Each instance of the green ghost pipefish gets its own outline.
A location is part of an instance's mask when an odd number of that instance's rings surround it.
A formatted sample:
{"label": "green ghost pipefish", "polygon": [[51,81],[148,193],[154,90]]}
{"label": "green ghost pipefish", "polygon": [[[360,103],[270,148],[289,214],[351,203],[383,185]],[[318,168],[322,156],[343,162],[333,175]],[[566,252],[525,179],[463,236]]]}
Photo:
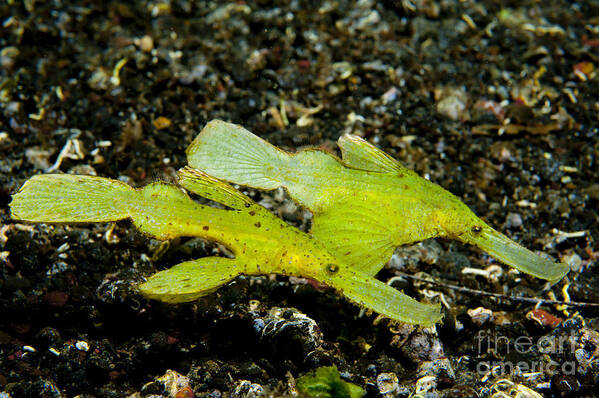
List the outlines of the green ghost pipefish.
{"label": "green ghost pipefish", "polygon": [[485,223],[455,196],[438,185],[420,177],[384,152],[357,136],[344,135],[337,141],[342,153],[342,159],[320,150],[308,149],[293,154],[280,150],[240,126],[216,120],[208,123],[187,149],[188,164],[213,176],[234,183],[267,190],[284,187],[292,198],[312,211],[314,216],[311,234],[342,260],[368,275],[375,275],[389,259],[397,246],[436,237],[455,239],[478,247],[505,263],[525,273],[554,282],[563,278],[568,271],[567,265],[548,260],[521,246]]}
{"label": "green ghost pipefish", "polygon": [[349,266],[330,253],[317,239],[291,226],[225,183],[190,168],[179,170],[179,184],[187,190],[224,205],[230,209],[219,209],[198,204],[177,186],[159,182],[135,189],[120,181],[91,176],[57,174],[37,175],[28,180],[10,203],[13,219],[33,222],[56,223],[110,222],[129,218],[139,230],[155,239],[166,240],[181,236],[197,237],[221,243],[233,252],[234,258],[210,257],[184,262],[154,275],[138,287],[142,294],[149,298],[172,303],[192,301],[215,290],[239,275],[259,275],[272,273],[311,278],[339,290],[351,301],[393,319],[429,326],[441,319],[440,306],[421,303],[364,273]]}

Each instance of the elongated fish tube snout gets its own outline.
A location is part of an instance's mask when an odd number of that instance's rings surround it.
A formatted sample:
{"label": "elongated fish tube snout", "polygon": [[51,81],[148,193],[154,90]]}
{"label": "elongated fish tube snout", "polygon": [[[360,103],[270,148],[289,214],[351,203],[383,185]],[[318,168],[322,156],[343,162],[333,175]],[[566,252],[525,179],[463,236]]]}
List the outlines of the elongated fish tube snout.
{"label": "elongated fish tube snout", "polygon": [[463,239],[467,243],[472,244],[487,252],[495,258],[523,272],[548,281],[555,283],[562,279],[568,273],[569,268],[566,264],[554,262],[538,255],[518,244],[503,234],[489,227],[485,227],[479,232],[473,232]]}

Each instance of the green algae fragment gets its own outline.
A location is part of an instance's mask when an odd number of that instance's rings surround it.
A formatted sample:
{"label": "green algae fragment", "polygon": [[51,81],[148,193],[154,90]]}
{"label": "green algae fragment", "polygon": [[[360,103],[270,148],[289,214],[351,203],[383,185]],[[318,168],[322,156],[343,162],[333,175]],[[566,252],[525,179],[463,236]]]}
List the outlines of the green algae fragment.
{"label": "green algae fragment", "polygon": [[310,398],[359,398],[364,396],[365,392],[362,388],[354,384],[342,380],[339,372],[334,365],[329,367],[321,367],[312,372],[297,379],[296,386],[302,397]]}

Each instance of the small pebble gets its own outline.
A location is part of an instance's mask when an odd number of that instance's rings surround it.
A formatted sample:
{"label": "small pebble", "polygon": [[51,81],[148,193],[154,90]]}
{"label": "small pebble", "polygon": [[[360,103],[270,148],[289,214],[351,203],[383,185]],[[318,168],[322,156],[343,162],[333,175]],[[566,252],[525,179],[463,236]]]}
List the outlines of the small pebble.
{"label": "small pebble", "polygon": [[533,309],[526,314],[526,318],[534,321],[538,323],[539,325],[554,328],[556,327],[564,320],[551,314],[544,310],[540,309]]}
{"label": "small pebble", "polygon": [[475,325],[480,326],[493,319],[493,312],[489,309],[482,307],[478,307],[474,309],[469,309],[467,312]]}
{"label": "small pebble", "polygon": [[398,382],[398,378],[396,374],[391,372],[392,373],[382,373],[377,376],[376,383],[378,389],[380,394],[391,397],[395,395],[392,394],[399,388]]}
{"label": "small pebble", "polygon": [[75,345],[75,346],[78,350],[86,352],[89,351],[89,346],[87,342],[83,341],[77,341]]}
{"label": "small pebble", "polygon": [[152,37],[145,35],[139,41],[139,46],[141,50],[145,52],[149,52],[153,49],[154,45],[154,43]]}
{"label": "small pebble", "polygon": [[518,213],[509,213],[506,219],[506,228],[513,228],[518,229],[516,228],[521,228],[523,224],[522,216]]}
{"label": "small pebble", "polygon": [[571,270],[577,272],[581,270],[582,266],[582,258],[576,253],[572,253],[563,257],[562,260],[565,263],[569,265]]}
{"label": "small pebble", "polygon": [[172,124],[171,120],[163,116],[160,116],[153,121],[153,126],[158,130],[166,129],[167,128],[171,126]]}

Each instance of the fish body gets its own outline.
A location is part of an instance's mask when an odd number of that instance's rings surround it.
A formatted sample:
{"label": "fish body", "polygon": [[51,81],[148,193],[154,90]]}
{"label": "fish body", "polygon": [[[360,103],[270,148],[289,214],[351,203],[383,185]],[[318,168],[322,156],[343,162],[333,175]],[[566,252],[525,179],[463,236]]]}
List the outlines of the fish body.
{"label": "fish body", "polygon": [[312,211],[314,215],[311,234],[323,242],[330,251],[367,275],[374,275],[384,266],[397,246],[436,237],[454,239],[477,246],[501,261],[523,272],[554,282],[560,280],[569,271],[567,266],[544,258],[523,247],[491,227],[477,216],[455,196],[440,186],[422,178],[379,149],[357,136],[344,135],[338,141],[342,154],[342,159],[323,151],[312,149],[291,153],[280,150],[240,126],[216,120],[208,123],[187,150],[188,165],[213,176],[233,183],[266,190],[284,187],[292,198]]}
{"label": "fish body", "polygon": [[224,205],[229,209],[221,209],[197,203],[178,186],[157,182],[136,190],[123,182],[99,177],[58,174],[32,176],[14,196],[10,206],[13,219],[32,222],[68,223],[110,222],[129,218],[140,231],[154,238],[164,240],[184,236],[197,237],[223,244],[232,252],[234,258],[209,257],[188,261],[156,274],[139,286],[141,293],[149,298],[172,303],[188,302],[210,293],[239,275],[279,274],[310,278],[335,288],[352,301],[393,319],[429,326],[441,319],[440,306],[421,303],[347,264],[332,253],[317,239],[289,225],[227,184],[194,169],[186,168],[179,171],[179,184],[188,191]]}

